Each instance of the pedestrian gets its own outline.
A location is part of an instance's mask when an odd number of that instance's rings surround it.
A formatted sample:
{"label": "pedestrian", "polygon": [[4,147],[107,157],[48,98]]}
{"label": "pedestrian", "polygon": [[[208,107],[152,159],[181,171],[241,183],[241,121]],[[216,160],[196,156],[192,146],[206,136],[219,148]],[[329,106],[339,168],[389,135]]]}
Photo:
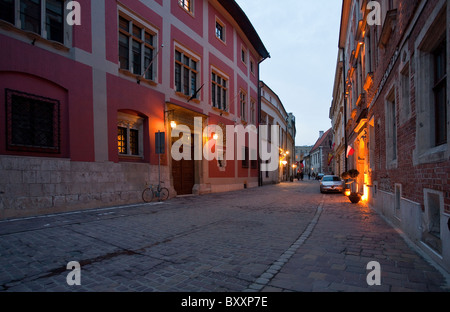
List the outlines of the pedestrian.
{"label": "pedestrian", "polygon": [[311,180],[311,172],[309,172],[308,175],[309,180]]}

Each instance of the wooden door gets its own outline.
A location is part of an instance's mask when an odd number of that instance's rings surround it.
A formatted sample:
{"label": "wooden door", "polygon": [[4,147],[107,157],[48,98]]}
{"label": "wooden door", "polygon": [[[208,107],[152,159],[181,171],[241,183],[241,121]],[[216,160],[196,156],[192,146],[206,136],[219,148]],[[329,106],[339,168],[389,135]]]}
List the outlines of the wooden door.
{"label": "wooden door", "polygon": [[[194,156],[194,148],[192,143],[191,150],[191,160],[183,159],[179,161],[172,160],[172,172],[174,189],[175,189],[178,195],[185,195],[192,194],[193,189],[195,182],[195,174],[194,167],[195,169]],[[193,137],[191,141],[193,143]],[[184,152],[181,149],[180,152]]]}

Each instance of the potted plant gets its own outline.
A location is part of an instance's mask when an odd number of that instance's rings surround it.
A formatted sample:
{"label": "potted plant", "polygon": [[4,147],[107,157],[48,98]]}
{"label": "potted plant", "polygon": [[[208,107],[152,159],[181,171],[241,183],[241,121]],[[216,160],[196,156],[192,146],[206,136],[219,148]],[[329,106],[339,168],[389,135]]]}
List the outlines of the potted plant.
{"label": "potted plant", "polygon": [[[344,172],[342,175],[344,179],[344,175],[348,180],[354,180],[349,183],[346,184],[352,184],[354,181],[359,175],[360,174],[358,170],[354,169],[352,169],[347,172]],[[360,200],[361,202],[362,195],[356,192],[350,192],[349,188],[346,192],[345,192],[351,202],[355,204],[359,203]],[[350,195],[347,194],[350,193]]]}
{"label": "potted plant", "polygon": [[355,179],[359,176],[359,171],[355,169],[352,169],[348,171],[348,175],[349,173],[350,178]]}
{"label": "potted plant", "polygon": [[348,197],[353,204],[357,204],[361,200],[361,196],[360,194],[356,192],[352,192]]}

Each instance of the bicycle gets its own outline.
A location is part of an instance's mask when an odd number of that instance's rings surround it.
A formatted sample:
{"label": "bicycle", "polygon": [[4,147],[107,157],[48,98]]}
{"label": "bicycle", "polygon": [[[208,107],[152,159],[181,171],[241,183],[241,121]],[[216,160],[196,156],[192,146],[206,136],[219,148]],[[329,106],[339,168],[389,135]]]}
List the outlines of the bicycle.
{"label": "bicycle", "polygon": [[169,196],[169,190],[165,187],[160,186],[164,183],[162,181],[161,184],[155,185],[151,185],[145,189],[144,190],[142,194],[142,198],[144,202],[148,203],[152,202],[154,198],[158,198],[159,202],[167,200]]}

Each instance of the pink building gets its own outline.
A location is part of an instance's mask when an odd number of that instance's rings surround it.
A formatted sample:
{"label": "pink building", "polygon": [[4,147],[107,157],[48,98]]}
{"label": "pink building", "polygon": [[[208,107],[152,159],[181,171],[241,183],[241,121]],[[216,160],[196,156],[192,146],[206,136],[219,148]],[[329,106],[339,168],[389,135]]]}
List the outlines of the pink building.
{"label": "pink building", "polygon": [[[141,193],[147,184],[157,184],[159,179],[158,168],[161,163],[161,178],[172,194],[195,194],[226,191],[258,186],[259,180],[258,168],[247,158],[251,152],[247,147],[245,159],[187,160],[176,161],[171,157],[172,145],[178,138],[172,138],[172,122],[192,132],[191,140],[204,144],[211,139],[204,135],[202,129],[207,125],[218,125],[225,130],[226,125],[258,125],[260,106],[258,86],[260,62],[270,56],[246,15],[233,0],[209,0],[133,1],[79,0],[79,11],[65,8],[68,1],[46,0],[0,0],[0,166],[0,219],[104,206],[142,202]],[[155,135],[158,131],[165,132],[165,155],[156,154]],[[72,13],[81,18],[81,25],[69,25],[66,17]],[[232,138],[223,137],[224,144],[216,148],[226,149]],[[196,128],[194,120],[200,121],[203,128]]]}

